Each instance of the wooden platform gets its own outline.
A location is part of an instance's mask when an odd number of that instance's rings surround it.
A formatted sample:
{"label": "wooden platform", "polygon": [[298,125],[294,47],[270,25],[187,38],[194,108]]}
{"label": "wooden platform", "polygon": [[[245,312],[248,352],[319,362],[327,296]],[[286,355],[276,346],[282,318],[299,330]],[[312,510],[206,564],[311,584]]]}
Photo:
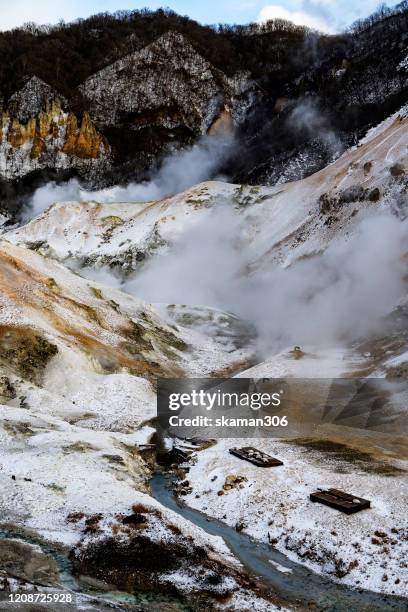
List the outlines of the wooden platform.
{"label": "wooden platform", "polygon": [[342,512],[348,514],[352,514],[360,511],[364,509],[370,508],[371,503],[370,501],[344,492],[336,489],[329,489],[327,490],[320,490],[310,494],[310,500],[313,502],[318,502],[341,511]]}
{"label": "wooden platform", "polygon": [[239,449],[237,448],[232,448],[228,451],[235,456],[239,457],[239,458],[250,462],[259,467],[271,467],[283,465],[283,462],[253,447],[244,447]]}

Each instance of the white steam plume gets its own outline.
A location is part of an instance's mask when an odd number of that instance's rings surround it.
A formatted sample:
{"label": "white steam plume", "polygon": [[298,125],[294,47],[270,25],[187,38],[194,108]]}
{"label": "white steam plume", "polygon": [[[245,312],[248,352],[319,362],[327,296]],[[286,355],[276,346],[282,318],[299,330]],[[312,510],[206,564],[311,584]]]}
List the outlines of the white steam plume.
{"label": "white steam plume", "polygon": [[367,217],[361,221],[347,240],[333,242],[325,252],[307,260],[301,260],[284,269],[277,265],[266,271],[258,271],[249,276],[243,273],[250,260],[240,236],[238,220],[230,208],[220,205],[208,213],[201,223],[180,238],[171,253],[157,257],[146,264],[144,270],[125,283],[124,289],[144,299],[155,302],[201,304],[231,311],[254,325],[265,350],[301,343],[324,344],[349,341],[376,329],[384,315],[390,312],[406,292],[404,255],[408,245],[408,222],[386,213]]}
{"label": "white steam plume", "polygon": [[231,306],[228,295],[235,285],[237,275],[244,262],[237,244],[239,237],[239,220],[225,203],[208,210],[202,219],[194,226],[189,228],[173,246],[171,252],[153,259],[140,271],[124,285],[126,291],[152,302],[182,303],[192,305],[208,305],[218,307]]}
{"label": "white steam plume", "polygon": [[296,104],[289,116],[288,125],[293,130],[306,132],[310,138],[319,138],[328,150],[334,156],[338,156],[343,150],[343,144],[337,134],[332,128],[328,119],[319,109],[318,100],[311,98],[301,98]]}
{"label": "white steam plume", "polygon": [[[207,211],[194,227],[185,231],[167,254],[157,256],[146,262],[143,268],[125,281],[101,272],[91,274],[95,280],[122,288],[138,297],[152,302],[200,304],[231,311],[256,326],[264,352],[292,344],[345,342],[373,331],[406,293],[404,258],[408,242],[408,221],[402,207],[395,198],[396,214],[386,213],[370,214],[358,223],[349,237],[336,240],[320,255],[296,262],[286,269],[276,266],[246,274],[252,259],[240,224],[240,219],[229,202],[224,202]],[[213,174],[232,149],[233,138],[204,138],[195,146],[166,159],[156,176],[149,182],[93,192],[82,191],[76,180],[57,186],[50,184],[36,191],[31,201],[30,214],[39,212],[55,200],[137,201],[154,199],[181,191]],[[293,124],[300,129],[308,129],[326,139],[328,146],[337,147],[338,139],[313,103],[305,101],[292,112]]]}
{"label": "white steam plume", "polygon": [[159,170],[151,180],[140,183],[131,183],[123,187],[119,186],[93,191],[89,191],[82,188],[78,180],[72,179],[64,183],[50,182],[37,189],[22,212],[21,219],[24,224],[57,201],[88,201],[92,200],[109,203],[117,202],[150,201],[181,192],[197,183],[212,177],[231,152],[234,144],[234,139],[232,135],[224,132],[217,136],[204,136],[194,145],[165,158]]}

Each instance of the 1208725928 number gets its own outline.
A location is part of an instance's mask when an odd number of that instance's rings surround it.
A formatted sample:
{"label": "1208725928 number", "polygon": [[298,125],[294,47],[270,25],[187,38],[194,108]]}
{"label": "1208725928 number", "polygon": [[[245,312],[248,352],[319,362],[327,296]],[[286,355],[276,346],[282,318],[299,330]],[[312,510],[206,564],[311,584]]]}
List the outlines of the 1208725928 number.
{"label": "1208725928 number", "polygon": [[73,603],[73,595],[70,593],[10,593],[8,597],[10,603]]}

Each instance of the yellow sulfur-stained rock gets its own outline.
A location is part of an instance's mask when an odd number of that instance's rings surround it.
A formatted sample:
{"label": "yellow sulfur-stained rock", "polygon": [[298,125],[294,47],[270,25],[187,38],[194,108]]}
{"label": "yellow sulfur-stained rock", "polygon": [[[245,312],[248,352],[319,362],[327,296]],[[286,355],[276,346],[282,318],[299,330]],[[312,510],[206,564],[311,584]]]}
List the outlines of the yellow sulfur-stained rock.
{"label": "yellow sulfur-stained rock", "polygon": [[67,122],[66,138],[65,143],[63,148],[63,152],[69,155],[74,155],[83,159],[95,159],[99,157],[101,153],[101,145],[106,144],[102,135],[97,131],[92,122],[88,113],[85,112],[79,129],[76,116],[72,113],[69,114]]}
{"label": "yellow sulfur-stained rock", "polygon": [[25,115],[17,115],[18,107],[16,100],[6,109],[0,108],[0,163],[3,177],[16,178],[25,174],[45,168],[55,168],[60,169],[77,168],[83,177],[93,175],[95,167],[108,169],[112,161],[110,147],[107,140],[95,127],[87,112],[80,119],[72,112],[66,112],[57,96],[53,98],[43,99],[40,106],[33,108],[30,117],[30,106],[24,106]]}
{"label": "yellow sulfur-stained rock", "polygon": [[[57,146],[62,153],[82,159],[98,159],[104,153],[109,151],[109,146],[107,141],[96,129],[88,113],[85,111],[80,125],[75,114],[71,112],[67,114],[62,110],[60,102],[57,98],[46,103],[45,109],[29,119],[26,123],[20,122],[18,118],[10,116],[9,112],[2,112],[0,118],[0,144],[4,139],[13,147],[18,148],[31,141],[30,159],[35,160],[47,149],[48,143],[52,146]],[[57,141],[62,138],[63,145]]]}
{"label": "yellow sulfur-stained rock", "polygon": [[8,112],[2,112],[0,116],[0,145],[3,141],[3,134],[7,129],[10,121],[10,117]]}
{"label": "yellow sulfur-stained rock", "polygon": [[64,154],[70,155],[74,155],[75,153],[78,135],[78,124],[77,119],[74,113],[70,112],[67,119],[66,136],[65,143],[62,150]]}
{"label": "yellow sulfur-stained rock", "polygon": [[103,142],[103,137],[98,133],[91,120],[89,114],[85,111],[83,118],[77,144],[76,155],[81,158],[89,158],[94,159],[99,157],[101,146]]}
{"label": "yellow sulfur-stained rock", "polygon": [[37,159],[40,155],[40,154],[44,152],[45,148],[45,143],[43,139],[40,135],[39,131],[37,128],[33,141],[33,143],[30,154],[31,159]]}
{"label": "yellow sulfur-stained rock", "polygon": [[42,138],[44,138],[49,134],[51,126],[51,115],[48,113],[41,111],[38,116],[39,136]]}
{"label": "yellow sulfur-stained rock", "polygon": [[36,126],[36,118],[31,118],[26,125],[22,124],[16,118],[12,120],[11,126],[8,133],[8,141],[12,146],[17,147],[24,145],[28,141],[33,139],[35,134]]}
{"label": "yellow sulfur-stained rock", "polygon": [[230,110],[226,107],[215,120],[208,130],[208,136],[220,136],[224,135],[233,134],[234,130],[234,126],[232,116]]}

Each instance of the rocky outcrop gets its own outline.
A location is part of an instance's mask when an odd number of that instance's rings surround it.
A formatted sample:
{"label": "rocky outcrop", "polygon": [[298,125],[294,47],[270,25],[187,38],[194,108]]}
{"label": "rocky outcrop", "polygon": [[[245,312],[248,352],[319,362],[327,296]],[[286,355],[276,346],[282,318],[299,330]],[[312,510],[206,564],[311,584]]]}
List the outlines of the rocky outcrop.
{"label": "rocky outcrop", "polygon": [[22,541],[15,538],[5,539],[0,541],[0,561],[2,568],[17,578],[33,582],[37,581],[42,584],[49,585],[53,585],[58,584],[58,567],[56,562],[52,557],[47,555],[37,546]]}
{"label": "rocky outcrop", "polygon": [[90,118],[89,114],[85,112],[80,126],[79,127],[77,117],[72,113],[68,114],[67,122],[66,137],[64,146],[62,150],[65,154],[75,156],[82,159],[99,159],[105,148],[108,149],[107,141],[95,128]]}
{"label": "rocky outcrop", "polygon": [[[218,207],[223,201],[237,221],[237,237],[241,231],[242,245],[251,244],[254,269],[277,262],[289,264],[295,260],[313,257],[316,249],[321,251],[331,244],[335,231],[348,232],[358,224],[362,212],[376,210],[380,207],[392,210],[400,219],[407,216],[406,186],[408,111],[405,107],[368,133],[357,146],[349,149],[336,161],[323,170],[301,181],[280,184],[273,187],[239,185],[216,182],[204,182],[172,197],[145,203],[115,203],[79,202],[57,203],[31,222],[6,234],[9,241],[38,251],[45,256],[64,262],[69,259],[81,267],[110,268],[127,278],[142,271],[149,261],[167,252],[174,253],[174,245],[178,243],[181,229],[187,236],[199,221],[207,217],[209,209]],[[285,221],[278,233],[271,233],[267,220],[273,220],[282,217],[283,210]],[[228,124],[227,115],[223,120]]]}
{"label": "rocky outcrop", "polygon": [[[47,94],[48,90],[40,84],[34,102],[39,102],[33,106],[34,113],[26,120],[26,104],[30,97],[27,92],[31,92],[39,80],[36,80],[29,90],[25,87],[20,96],[11,101],[9,107],[0,114],[0,177],[6,180],[18,179],[31,172],[48,168],[57,169],[76,169],[84,178],[110,166],[110,148],[106,138],[97,131],[87,112],[80,120],[73,112],[68,113],[63,108],[60,99]],[[40,104],[40,97],[43,93],[45,97]]]}
{"label": "rocky outcrop", "polygon": [[[234,131],[240,150],[236,147],[211,172],[227,176],[235,183],[272,185],[302,179],[332,163],[346,147],[355,144],[366,130],[397,110],[407,99],[406,49],[408,13],[403,6],[393,16],[371,22],[366,27],[331,38],[279,25],[212,29],[166,12],[132,14],[131,22],[125,15],[98,19],[98,30],[94,21],[65,26],[55,53],[53,34],[45,34],[41,42],[41,54],[37,52],[36,37],[29,41],[24,61],[20,62],[20,43],[17,35],[10,38],[10,59],[17,73],[7,76],[7,70],[0,75],[0,99],[4,97],[0,154],[0,204],[11,211],[19,210],[28,194],[45,181],[66,180],[75,174],[92,189],[146,180],[168,155],[193,143],[203,134],[218,135]],[[66,117],[50,131],[49,118],[41,119],[57,98]],[[309,116],[305,123],[294,119]]]}
{"label": "rocky outcrop", "polygon": [[67,105],[67,99],[37,76],[34,76],[27,80],[24,86],[10,97],[9,104],[10,112],[22,122],[27,122],[33,116],[40,113],[44,109],[45,105],[51,103],[57,96],[65,109]]}
{"label": "rocky outcrop", "polygon": [[68,100],[52,87],[36,76],[27,79],[21,88],[0,104],[0,202],[9,210],[18,210],[26,195],[46,180],[65,180],[75,174],[91,188],[99,188],[113,183],[146,178],[149,169],[170,151],[189,144],[201,134],[219,135],[225,133],[232,133],[237,126],[242,124],[258,93],[257,88],[243,71],[228,76],[201,55],[186,37],[174,31],[169,31],[150,44],[114,62],[88,78]]}
{"label": "rocky outcrop", "polygon": [[170,129],[185,125],[194,132],[205,133],[224,109],[225,104],[229,105],[232,120],[236,123],[240,122],[251,104],[255,94],[254,85],[245,74],[240,73],[231,78],[215,67],[197,52],[191,43],[180,33],[169,31],[151,44],[115,62],[88,78],[80,88],[90,105],[90,112],[94,121],[103,126],[115,126],[127,124],[133,129],[139,129],[147,125],[158,125]]}

